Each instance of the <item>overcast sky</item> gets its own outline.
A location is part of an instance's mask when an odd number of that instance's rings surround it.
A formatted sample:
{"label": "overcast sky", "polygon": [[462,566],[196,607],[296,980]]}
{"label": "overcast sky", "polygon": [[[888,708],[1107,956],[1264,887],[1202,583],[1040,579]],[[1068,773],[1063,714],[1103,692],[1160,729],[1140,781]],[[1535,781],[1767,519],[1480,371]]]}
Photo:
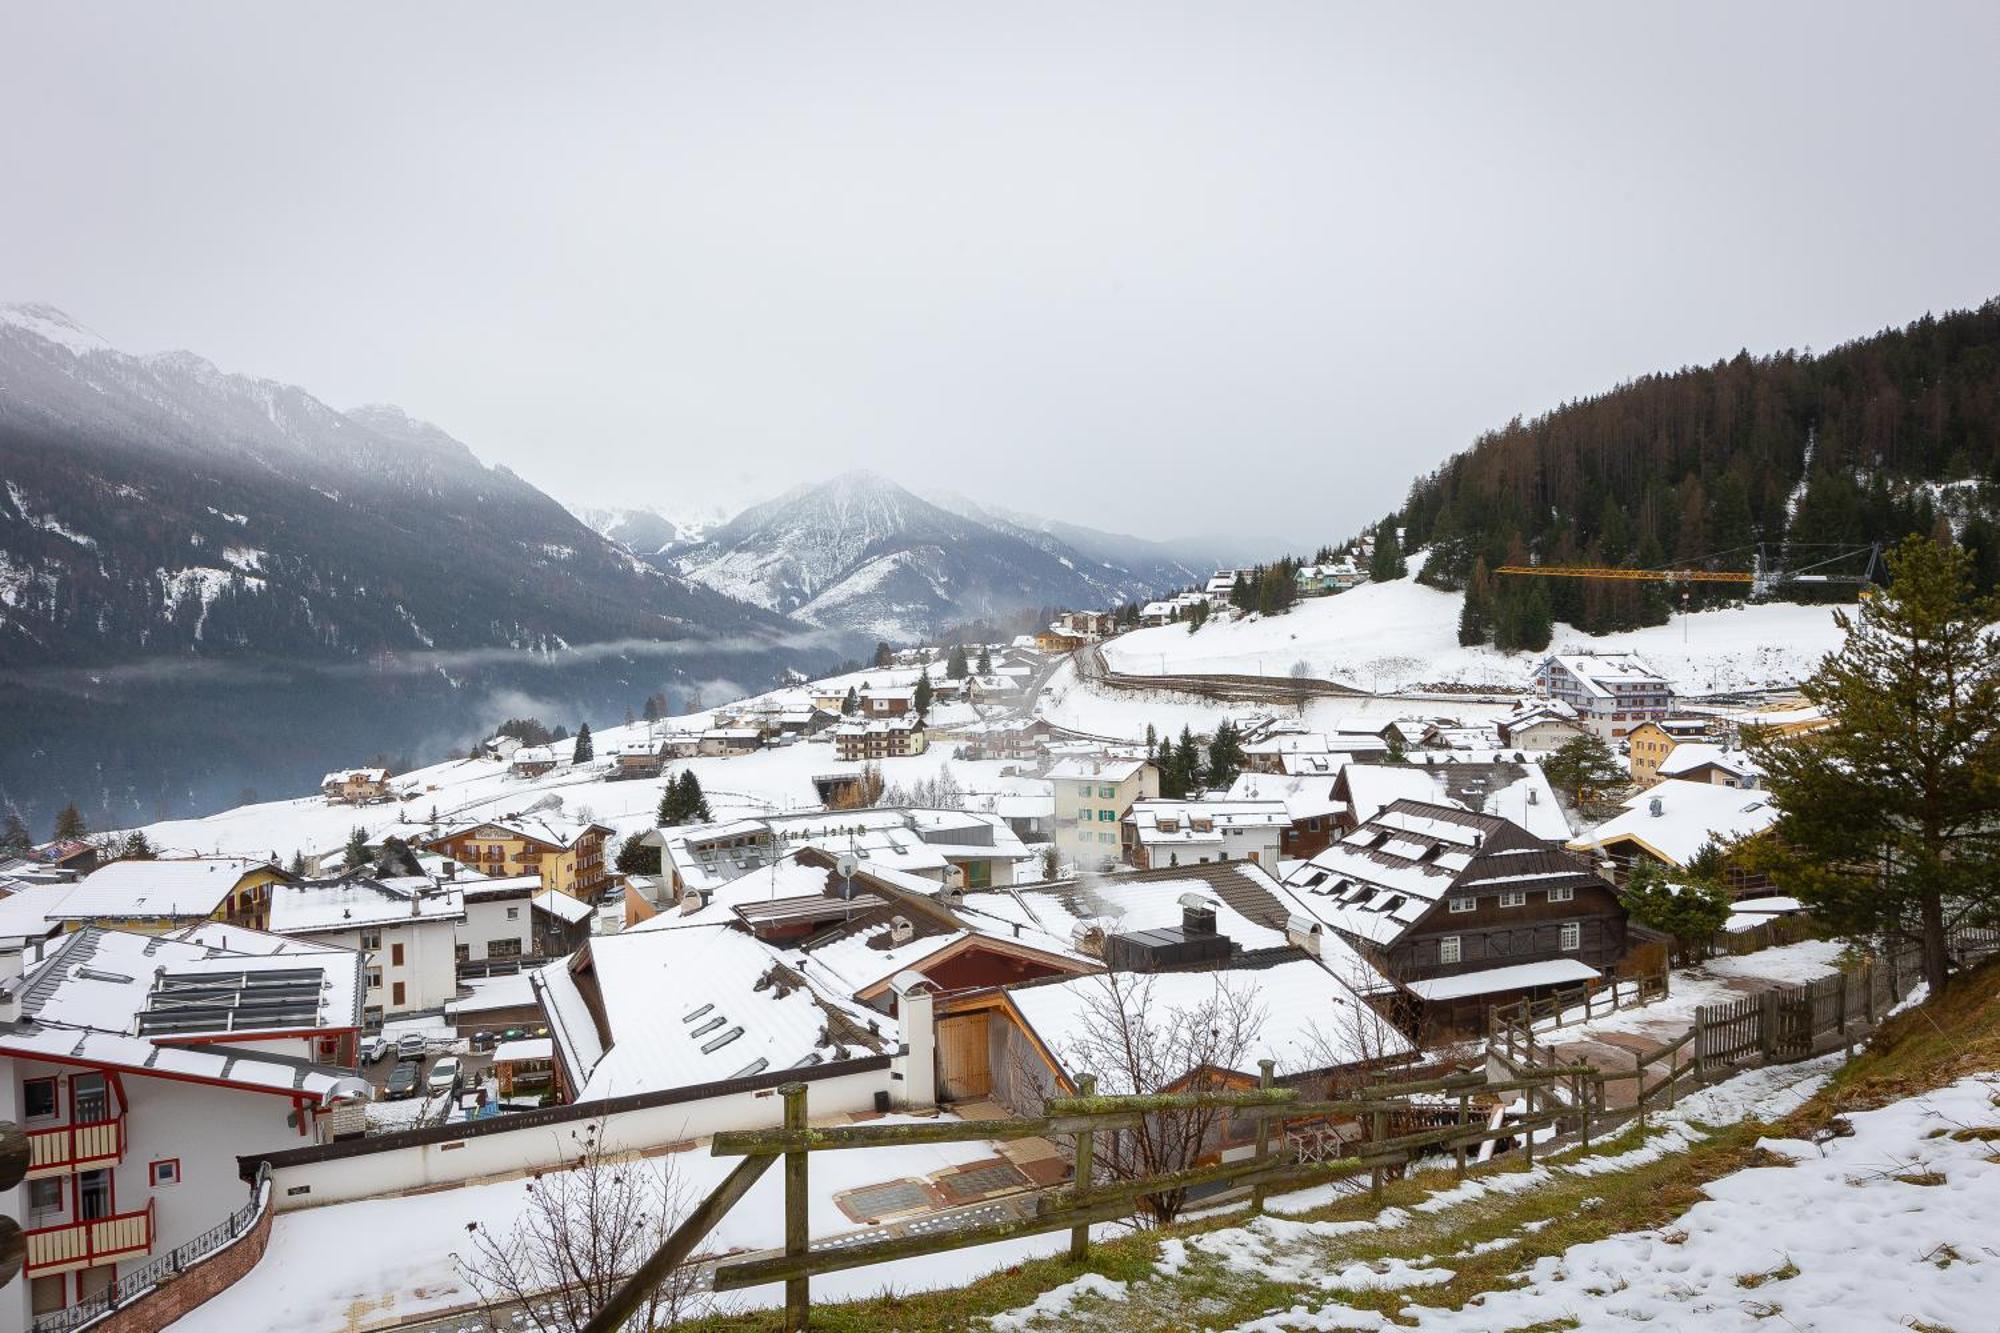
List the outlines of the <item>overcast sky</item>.
{"label": "overcast sky", "polygon": [[129,351],[190,347],[229,368],[300,383],[337,406],[394,401],[566,500],[727,509],[854,466],[1063,518],[1163,537],[1258,525],[1307,542],[1347,535],[1481,430],[1646,372],[1752,349],[1820,345],[2000,293],[2000,5],[1719,5],[953,4],[469,5],[69,4],[0,0],[0,300],[47,300]]}

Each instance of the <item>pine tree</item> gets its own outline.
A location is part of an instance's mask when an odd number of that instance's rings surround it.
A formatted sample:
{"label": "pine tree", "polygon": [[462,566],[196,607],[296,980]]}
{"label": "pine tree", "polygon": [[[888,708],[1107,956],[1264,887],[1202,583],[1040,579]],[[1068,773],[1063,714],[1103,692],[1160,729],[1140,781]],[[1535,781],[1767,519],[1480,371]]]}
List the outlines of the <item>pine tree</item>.
{"label": "pine tree", "polygon": [[289,874],[296,878],[305,878],[308,869],[307,862],[302,851],[296,848],[287,867]]}
{"label": "pine tree", "polygon": [[72,802],[65,805],[58,814],[54,830],[54,837],[58,842],[84,838],[88,833],[88,826],[77,806]]}
{"label": "pine tree", "polygon": [[344,849],[345,855],[344,868],[350,871],[360,869],[368,862],[368,837],[366,829],[361,826],[354,826],[351,830]]}
{"label": "pine tree", "polygon": [[1214,788],[1224,788],[1233,782],[1242,767],[1244,759],[1240,732],[1232,720],[1225,718],[1217,725],[1209,746],[1207,774],[1207,784]]}
{"label": "pine tree", "polygon": [[573,753],[573,763],[579,764],[592,760],[594,756],[594,744],[589,725],[583,722],[577,730]]}
{"label": "pine tree", "polygon": [[893,665],[894,655],[892,648],[886,641],[878,641],[873,656],[873,665],[878,668],[887,668]]}
{"label": "pine tree", "polygon": [[661,827],[672,827],[684,822],[686,815],[681,799],[681,789],[677,777],[669,776],[662,783],[661,794],[656,813],[656,824]]}
{"label": "pine tree", "polygon": [[1568,741],[1548,756],[1543,765],[1545,775],[1553,787],[1579,802],[1596,793],[1620,789],[1630,784],[1630,775],[1603,739],[1593,732],[1587,732]]}
{"label": "pine tree", "polygon": [[980,647],[977,662],[977,674],[984,676],[992,675],[992,662],[990,650],[990,646],[982,643]]}
{"label": "pine tree", "polygon": [[969,670],[965,648],[961,645],[954,645],[950,654],[947,667],[947,673],[953,679],[963,679],[969,674]]}
{"label": "pine tree", "polygon": [[1466,588],[1458,626],[1458,641],[1463,647],[1484,643],[1492,636],[1493,596],[1491,582],[1484,556],[1475,559]]}
{"label": "pine tree", "polygon": [[1145,734],[1146,758],[1151,761],[1155,756],[1158,742],[1158,736],[1155,726],[1150,722],[1146,725]]}
{"label": "pine tree", "polygon": [[1392,581],[1405,577],[1407,569],[1397,533],[1396,516],[1392,515],[1383,519],[1376,529],[1370,565],[1370,580],[1376,582]]}
{"label": "pine tree", "polygon": [[688,821],[695,823],[712,823],[713,817],[699,781],[692,769],[683,769],[680,780],[681,799]]}
{"label": "pine tree", "polygon": [[156,854],[142,830],[134,830],[125,837],[118,854],[119,859],[138,860],[156,860]]}
{"label": "pine tree", "polygon": [[842,716],[852,716],[857,714],[859,710],[859,702],[858,693],[855,687],[850,686],[842,702],[841,709]]}
{"label": "pine tree", "polygon": [[634,833],[625,838],[619,847],[614,864],[617,871],[622,874],[658,875],[662,868],[662,854],[659,845],[643,843],[641,834]]}
{"label": "pine tree", "polygon": [[1692,965],[1707,955],[1711,941],[1726,923],[1731,911],[1731,897],[1723,885],[1695,876],[1682,875],[1670,879],[1664,867],[1647,856],[1638,857],[1620,896],[1634,921],[1671,936],[1675,965]]}
{"label": "pine tree", "polygon": [[913,705],[918,716],[926,719],[934,697],[934,690],[927,672],[918,678],[914,694]]}
{"label": "pine tree", "polygon": [[0,851],[15,853],[26,851],[34,845],[31,832],[17,811],[10,809],[5,816],[4,827],[0,827]]}
{"label": "pine tree", "polygon": [[1914,940],[1922,950],[1925,976],[1936,996],[1948,983],[1950,931],[1958,925],[2000,922],[2000,752],[2000,634],[1987,628],[2000,618],[2000,599],[1976,593],[1971,557],[1964,550],[1911,536],[1889,557],[1890,586],[1834,618],[1847,635],[1843,648],[1825,659],[1801,690],[1831,725],[1808,735],[1751,737],[1749,748],[1766,770],[1766,785],[1780,814],[1774,829],[1745,852],[1750,864],[1810,907],[1816,919],[1851,938],[1887,937]]}

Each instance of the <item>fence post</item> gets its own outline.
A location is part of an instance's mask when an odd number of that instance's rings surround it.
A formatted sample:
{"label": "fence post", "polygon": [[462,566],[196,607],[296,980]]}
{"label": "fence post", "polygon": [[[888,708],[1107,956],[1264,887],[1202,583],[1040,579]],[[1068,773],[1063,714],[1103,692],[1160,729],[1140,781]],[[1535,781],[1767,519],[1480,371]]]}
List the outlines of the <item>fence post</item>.
{"label": "fence post", "polygon": [[[1525,1108],[1524,1121],[1533,1121],[1536,1111],[1536,1098],[1537,1086],[1531,1082],[1523,1088]],[[1533,1128],[1528,1126],[1523,1133],[1523,1142],[1526,1164],[1529,1170],[1533,1168]]]}
{"label": "fence post", "polygon": [[[1091,1189],[1094,1161],[1094,1128],[1087,1126],[1076,1132],[1074,1152],[1074,1188],[1080,1198]],[[1069,1257],[1074,1264],[1087,1261],[1089,1244],[1089,1225],[1077,1225],[1071,1231]],[[1078,1095],[1086,1098],[1095,1096],[1097,1080],[1095,1074],[1085,1074],[1078,1078]]]}
{"label": "fence post", "polygon": [[[1460,1182],[1464,1180],[1466,1169],[1466,1146],[1462,1140],[1454,1143],[1455,1179]],[[1458,1095],[1458,1123],[1461,1133],[1468,1123],[1469,1095],[1468,1091],[1461,1091]]]}
{"label": "fence post", "polygon": [[1862,975],[1865,1019],[1871,1029],[1875,1022],[1875,969],[1873,959],[1864,960]]}
{"label": "fence post", "polygon": [[1647,1114],[1645,1080],[1645,1056],[1639,1052],[1634,1052],[1635,1070],[1635,1103],[1638,1113],[1638,1119],[1643,1137],[1647,1127]]}
{"label": "fence post", "polygon": [[[1270,1144],[1270,1119],[1260,1117],[1256,1124],[1255,1139],[1255,1156],[1261,1163],[1268,1159]],[[1259,1079],[1259,1090],[1268,1090],[1274,1085],[1275,1059],[1265,1057],[1259,1061],[1260,1072]],[[1253,1213],[1261,1213],[1264,1207],[1265,1191],[1261,1182],[1253,1186],[1251,1208]]]}
{"label": "fence post", "polygon": [[1763,991],[1759,998],[1758,1024],[1760,1054],[1767,1065],[1776,1062],[1780,1008],[1780,994],[1777,989]]}
{"label": "fence post", "polygon": [[[785,1152],[785,1253],[790,1258],[805,1256],[809,1247],[808,1153],[801,1147]],[[797,1333],[807,1328],[810,1300],[808,1276],[786,1279],[785,1333]],[[807,1128],[807,1084],[789,1082],[778,1089],[783,1100],[783,1122],[788,1136],[803,1136]]]}
{"label": "fence post", "polygon": [[1591,1143],[1591,1125],[1590,1084],[1586,1076],[1580,1073],[1573,1076],[1573,1098],[1580,1105],[1582,1146],[1587,1152]]}
{"label": "fence post", "polygon": [[[1377,1145],[1386,1138],[1386,1111],[1381,1108],[1371,1111],[1370,1136],[1370,1144],[1371,1154],[1380,1152]],[[1380,1202],[1382,1198],[1384,1175],[1384,1168],[1379,1162],[1371,1168],[1371,1178],[1370,1193],[1371,1201]]]}
{"label": "fence post", "polygon": [[1836,1024],[1838,1033],[1845,1039],[1848,1023],[1848,996],[1851,980],[1848,974],[1841,972],[1836,1004]]}

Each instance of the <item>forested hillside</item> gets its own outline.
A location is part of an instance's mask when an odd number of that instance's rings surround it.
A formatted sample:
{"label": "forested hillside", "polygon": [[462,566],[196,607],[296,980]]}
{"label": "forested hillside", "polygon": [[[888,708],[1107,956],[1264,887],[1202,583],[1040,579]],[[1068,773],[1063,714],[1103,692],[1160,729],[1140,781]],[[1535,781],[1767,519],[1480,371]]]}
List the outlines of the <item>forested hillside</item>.
{"label": "forested hillside", "polygon": [[[1924,319],[1820,353],[1790,351],[1653,375],[1493,432],[1414,485],[1402,514],[1407,546],[1433,548],[1420,577],[1438,586],[1468,591],[1461,638],[1511,648],[1544,646],[1552,619],[1601,633],[1663,621],[1684,592],[1656,583],[1491,576],[1491,567],[1534,559],[1547,563],[1750,571],[1761,547],[1769,569],[1859,573],[1866,555],[1835,559],[1839,552],[1947,525],[1974,552],[1985,589],[2000,577],[2000,545],[1993,522],[2000,500],[2000,299],[1971,310]],[[1771,595],[1801,600],[1854,595],[1852,586],[1778,583]],[[1743,595],[1728,585],[1696,585],[1688,592],[1696,606]]]}

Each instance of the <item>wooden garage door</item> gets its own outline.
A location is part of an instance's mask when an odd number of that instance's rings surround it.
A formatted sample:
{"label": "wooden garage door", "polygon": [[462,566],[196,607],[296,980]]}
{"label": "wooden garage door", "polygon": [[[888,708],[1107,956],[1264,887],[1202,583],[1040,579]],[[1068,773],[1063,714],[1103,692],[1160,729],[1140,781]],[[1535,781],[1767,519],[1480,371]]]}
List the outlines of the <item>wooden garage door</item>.
{"label": "wooden garage door", "polygon": [[991,1091],[988,1045],[987,1014],[977,1013],[943,1018],[937,1025],[938,1094],[943,1101],[970,1100],[988,1096]]}

